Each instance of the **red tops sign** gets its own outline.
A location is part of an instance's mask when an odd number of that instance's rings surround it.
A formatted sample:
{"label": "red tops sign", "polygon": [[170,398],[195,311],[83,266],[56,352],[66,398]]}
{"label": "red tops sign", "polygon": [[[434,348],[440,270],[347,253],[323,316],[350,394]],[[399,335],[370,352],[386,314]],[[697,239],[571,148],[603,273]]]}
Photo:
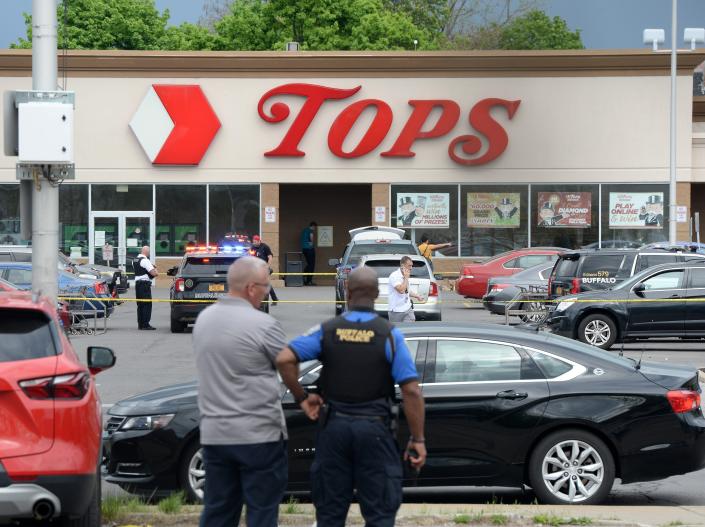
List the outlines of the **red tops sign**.
{"label": "red tops sign", "polygon": [[[327,101],[347,99],[359,91],[361,86],[349,89],[342,89],[313,84],[293,83],[277,87],[264,94],[257,105],[260,117],[269,123],[280,123],[290,116],[290,106],[281,102],[274,102],[267,113],[264,106],[271,98],[282,95],[291,95],[305,98],[304,103],[278,146],[263,155],[270,157],[301,157],[306,153],[299,149],[299,144],[322,105]],[[378,147],[388,134],[393,120],[393,113],[389,104],[377,99],[364,99],[352,103],[342,110],[333,122],[328,133],[328,147],[333,154],[342,158],[357,158],[368,154]],[[505,108],[509,120],[513,118],[521,102],[489,97],[479,101],[469,110],[468,123],[477,134],[458,135],[451,140],[448,147],[448,154],[453,161],[462,165],[482,165],[499,157],[508,146],[508,137],[504,128],[490,114],[493,107]],[[415,157],[412,147],[417,140],[442,137],[448,134],[456,125],[460,117],[460,106],[451,99],[408,100],[413,109],[404,127],[391,148],[379,155],[386,157]],[[344,141],[359,117],[367,107],[374,107],[375,116],[369,128],[356,146],[349,151],[343,149]],[[441,109],[441,115],[431,129],[423,129],[434,107]],[[482,142],[478,133],[485,137],[488,148],[480,155]]]}

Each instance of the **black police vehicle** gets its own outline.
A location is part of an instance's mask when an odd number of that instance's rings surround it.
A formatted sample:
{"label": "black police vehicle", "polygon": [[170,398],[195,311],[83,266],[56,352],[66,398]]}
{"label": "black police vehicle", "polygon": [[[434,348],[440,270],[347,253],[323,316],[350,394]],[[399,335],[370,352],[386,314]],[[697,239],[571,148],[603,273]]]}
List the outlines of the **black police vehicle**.
{"label": "black police vehicle", "polygon": [[[170,299],[179,301],[171,303],[171,333],[184,333],[189,323],[194,323],[199,313],[218,298],[227,294],[227,272],[230,265],[239,258],[243,256],[252,255],[251,243],[242,239],[215,247],[207,246],[201,246],[188,248],[180,264],[169,269],[166,274],[174,277],[170,290]],[[269,302],[263,301],[260,308],[264,312],[269,312]]]}

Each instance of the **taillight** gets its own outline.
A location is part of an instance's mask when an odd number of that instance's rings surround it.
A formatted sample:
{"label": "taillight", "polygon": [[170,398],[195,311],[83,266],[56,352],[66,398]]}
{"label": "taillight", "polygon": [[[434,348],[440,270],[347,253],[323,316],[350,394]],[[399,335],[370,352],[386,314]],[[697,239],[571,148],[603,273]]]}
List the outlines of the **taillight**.
{"label": "taillight", "polygon": [[695,410],[700,406],[701,400],[700,394],[697,392],[689,390],[674,390],[667,392],[666,396],[674,412],[678,414],[681,413],[686,413]]}
{"label": "taillight", "polygon": [[505,288],[509,287],[509,284],[492,284],[490,290],[490,292],[500,292]]}
{"label": "taillight", "polygon": [[429,296],[432,296],[437,297],[439,294],[438,286],[435,282],[431,282],[430,285],[430,289]]}
{"label": "taillight", "polygon": [[571,282],[571,288],[570,293],[572,294],[576,294],[581,292],[580,287],[580,279],[576,278],[573,278]]}
{"label": "taillight", "polygon": [[20,381],[19,384],[25,394],[32,399],[82,399],[88,391],[90,380],[90,376],[85,372],[80,372],[71,374]]}
{"label": "taillight", "polygon": [[183,292],[185,291],[184,280],[183,278],[177,278],[175,282],[175,291],[178,292]]}
{"label": "taillight", "polygon": [[94,285],[94,289],[96,294],[98,295],[102,295],[106,294],[106,288],[104,283],[102,282],[96,282]]}

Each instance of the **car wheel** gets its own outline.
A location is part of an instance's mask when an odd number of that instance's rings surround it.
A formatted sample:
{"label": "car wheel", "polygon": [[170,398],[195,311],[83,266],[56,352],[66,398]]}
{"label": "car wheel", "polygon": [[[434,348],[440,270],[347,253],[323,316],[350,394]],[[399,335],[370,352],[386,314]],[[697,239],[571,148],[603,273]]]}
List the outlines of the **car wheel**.
{"label": "car wheel", "polygon": [[617,337],[617,328],[612,318],[607,315],[598,313],[589,315],[582,320],[578,329],[578,337],[582,342],[604,349],[609,349],[614,343]]}
{"label": "car wheel", "polygon": [[179,471],[179,480],[181,487],[185,494],[186,500],[192,503],[201,503],[203,500],[205,485],[205,470],[201,445],[198,441],[194,441],[186,448],[181,460]]}
{"label": "car wheel", "polygon": [[524,302],[521,308],[524,313],[518,316],[523,323],[541,323],[545,320],[547,313],[544,305],[539,302]]}
{"label": "car wheel", "polygon": [[59,524],[62,527],[101,527],[102,523],[101,508],[102,495],[101,488],[101,474],[99,469],[97,474],[97,478],[89,506],[83,515],[77,518],[62,518]]}
{"label": "car wheel", "polygon": [[172,318],[171,321],[170,328],[171,326],[171,332],[174,333],[182,333],[186,330],[187,323]]}
{"label": "car wheel", "polygon": [[592,505],[601,503],[606,498],[612,487],[615,477],[615,466],[612,454],[604,442],[591,433],[580,430],[564,430],[550,435],[540,441],[531,454],[529,465],[529,481],[540,503],[561,505],[570,504]]}

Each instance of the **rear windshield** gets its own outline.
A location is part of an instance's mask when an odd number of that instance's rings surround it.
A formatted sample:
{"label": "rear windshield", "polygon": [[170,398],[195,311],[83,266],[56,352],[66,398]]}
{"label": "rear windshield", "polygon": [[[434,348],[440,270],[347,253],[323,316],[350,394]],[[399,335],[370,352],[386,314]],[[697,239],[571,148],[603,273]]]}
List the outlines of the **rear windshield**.
{"label": "rear windshield", "polygon": [[555,266],[553,275],[560,278],[567,277],[575,277],[576,275],[578,263],[578,259],[559,258]]}
{"label": "rear windshield", "polygon": [[377,254],[404,254],[413,255],[418,254],[412,242],[397,242],[395,243],[374,243],[354,244],[348,258],[348,265],[357,265],[362,256]]}
{"label": "rear windshield", "polygon": [[[400,268],[398,261],[378,260],[374,260],[372,261],[367,261],[365,265],[375,270],[380,278],[384,278],[389,277],[392,273]],[[418,278],[429,279],[430,277],[428,269],[424,262],[414,261],[411,273],[411,278]]]}
{"label": "rear windshield", "polygon": [[54,338],[51,329],[51,322],[43,313],[29,310],[5,309],[0,309],[0,340],[2,344],[0,348],[0,362],[8,362],[40,358],[56,355],[56,348]]}
{"label": "rear windshield", "polygon": [[581,271],[582,278],[612,278],[616,277],[622,267],[624,259],[624,255],[591,255],[585,257]]}
{"label": "rear windshield", "polygon": [[205,257],[188,257],[182,270],[182,274],[189,275],[206,275],[227,274],[228,268],[239,257]]}

